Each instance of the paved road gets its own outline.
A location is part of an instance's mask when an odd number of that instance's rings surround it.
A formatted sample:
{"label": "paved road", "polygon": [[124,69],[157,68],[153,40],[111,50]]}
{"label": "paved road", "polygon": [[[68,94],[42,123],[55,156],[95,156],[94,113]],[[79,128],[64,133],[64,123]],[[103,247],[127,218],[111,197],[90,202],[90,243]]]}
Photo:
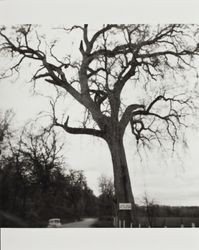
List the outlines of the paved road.
{"label": "paved road", "polygon": [[98,219],[96,218],[85,218],[81,221],[71,223],[63,224],[62,227],[65,228],[88,228],[92,226],[95,222],[97,222]]}

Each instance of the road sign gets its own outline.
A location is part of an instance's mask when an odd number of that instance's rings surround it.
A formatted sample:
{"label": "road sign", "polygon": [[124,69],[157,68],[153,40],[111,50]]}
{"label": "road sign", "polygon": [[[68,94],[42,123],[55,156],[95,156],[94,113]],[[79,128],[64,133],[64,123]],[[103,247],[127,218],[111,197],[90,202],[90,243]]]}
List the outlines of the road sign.
{"label": "road sign", "polygon": [[130,203],[119,203],[119,210],[131,210],[132,208],[132,204]]}

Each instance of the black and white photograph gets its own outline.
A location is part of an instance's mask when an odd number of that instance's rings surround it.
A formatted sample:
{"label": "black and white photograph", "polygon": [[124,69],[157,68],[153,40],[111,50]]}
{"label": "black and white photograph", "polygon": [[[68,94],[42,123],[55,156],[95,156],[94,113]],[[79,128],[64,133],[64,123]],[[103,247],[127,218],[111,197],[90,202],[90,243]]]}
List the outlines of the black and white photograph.
{"label": "black and white photograph", "polygon": [[64,233],[67,228],[71,239],[77,234],[73,230],[81,229],[91,233],[100,228],[105,238],[107,230],[119,230],[125,239],[125,230],[138,230],[140,236],[142,231],[179,229],[197,232],[199,225],[199,156],[198,152],[199,144],[199,23],[175,22],[121,22],[119,18],[117,22],[98,23],[66,22],[18,22],[0,23],[0,228],[7,229],[39,229],[50,235]]}
{"label": "black and white photograph", "polygon": [[66,26],[58,25],[53,26],[25,24],[6,26],[2,25],[0,30],[1,74],[1,124],[1,209],[1,227],[188,227],[199,227],[199,189],[198,148],[199,134],[198,129],[199,81],[198,77],[199,59],[199,25],[179,24],[107,24],[96,26],[90,24]]}

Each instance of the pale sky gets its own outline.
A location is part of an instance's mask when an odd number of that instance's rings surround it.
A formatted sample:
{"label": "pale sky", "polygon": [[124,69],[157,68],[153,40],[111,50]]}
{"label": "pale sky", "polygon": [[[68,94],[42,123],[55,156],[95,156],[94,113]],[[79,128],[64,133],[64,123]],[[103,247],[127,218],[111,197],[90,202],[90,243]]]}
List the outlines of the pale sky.
{"label": "pale sky", "polygon": [[[125,139],[126,152],[131,179],[133,192],[137,203],[141,204],[145,191],[151,200],[159,204],[168,205],[199,205],[199,166],[198,168],[199,156],[198,152],[199,144],[199,132],[195,131],[188,131],[188,137],[189,149],[184,152],[179,144],[178,154],[172,157],[171,154],[163,155],[158,151],[151,152],[149,151],[140,158],[137,153],[135,145],[135,140],[127,133]],[[113,175],[111,159],[107,146],[104,141],[89,136],[69,135],[59,129],[60,133],[63,133],[63,137],[66,142],[66,146],[64,150],[64,154],[66,158],[67,167],[84,170],[87,179],[89,187],[94,190],[94,194],[98,194],[98,179],[102,173],[109,177]],[[16,124],[13,124],[17,127],[23,126],[27,120],[36,118],[37,114],[41,111],[50,111],[49,100],[43,96],[37,95],[33,95],[30,86],[32,85],[27,81],[25,72],[28,68],[22,70],[21,76],[17,82],[13,83],[7,80],[0,81],[0,108],[4,110],[12,108],[16,114],[15,118]],[[65,111],[66,113],[71,115],[71,121],[78,122],[80,113],[79,109],[79,105],[75,104],[66,96],[66,100],[64,100],[64,106],[61,102],[57,111],[61,113]],[[39,85],[38,90],[45,95],[51,95],[52,89],[47,89]]]}
{"label": "pale sky", "polygon": [[[81,1],[64,1],[58,0],[53,4],[54,1],[40,1],[39,6],[34,3],[37,1],[6,0],[1,2],[1,9],[0,24],[30,23],[56,24],[65,23],[101,23],[105,22],[146,23],[176,23],[174,22],[198,23],[198,9],[197,1],[180,1],[180,15],[176,14],[179,7],[178,1],[142,1],[137,1],[132,4],[132,0],[126,0],[120,5],[112,1],[94,1],[89,0]],[[189,148],[185,154],[181,149],[179,158],[170,156],[162,157],[160,154],[148,152],[148,158],[144,156],[141,162],[136,152],[134,141],[127,135],[125,141],[127,157],[132,184],[132,188],[137,203],[141,201],[145,190],[151,199],[160,204],[181,205],[199,205],[199,166],[198,168],[199,156],[198,152],[199,144],[199,132],[189,132]],[[108,149],[104,142],[88,136],[74,136],[63,133],[67,145],[65,150],[66,160],[68,167],[84,170],[89,185],[97,195],[98,191],[97,179],[102,173],[112,177],[112,165]],[[34,119],[39,112],[43,110],[49,110],[48,100],[41,96],[33,96],[29,90],[28,84],[22,80],[17,83],[12,84],[7,81],[0,83],[0,108],[4,110],[8,108],[13,108],[16,113],[15,121],[17,125],[22,125],[29,119]],[[110,11],[103,6],[110,7],[114,6],[114,11]],[[151,3],[155,4],[155,8],[151,9]],[[46,12],[46,6],[48,6],[48,10]],[[74,109],[79,108],[74,105]],[[65,109],[70,113],[72,111]]]}

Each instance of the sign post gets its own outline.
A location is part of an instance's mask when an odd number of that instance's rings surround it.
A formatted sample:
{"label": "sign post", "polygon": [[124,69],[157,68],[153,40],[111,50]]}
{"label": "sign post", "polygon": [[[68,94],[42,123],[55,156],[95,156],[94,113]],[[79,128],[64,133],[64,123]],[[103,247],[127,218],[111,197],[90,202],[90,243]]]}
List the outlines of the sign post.
{"label": "sign post", "polygon": [[[132,209],[132,203],[119,203],[119,209],[120,213],[119,211],[120,216],[119,216],[122,223],[122,226],[125,227],[126,227],[127,224],[128,226],[128,219],[127,219],[125,214],[127,213],[126,209],[127,210],[130,212]],[[119,227],[121,226],[119,223]],[[129,226],[130,228],[130,225]]]}

